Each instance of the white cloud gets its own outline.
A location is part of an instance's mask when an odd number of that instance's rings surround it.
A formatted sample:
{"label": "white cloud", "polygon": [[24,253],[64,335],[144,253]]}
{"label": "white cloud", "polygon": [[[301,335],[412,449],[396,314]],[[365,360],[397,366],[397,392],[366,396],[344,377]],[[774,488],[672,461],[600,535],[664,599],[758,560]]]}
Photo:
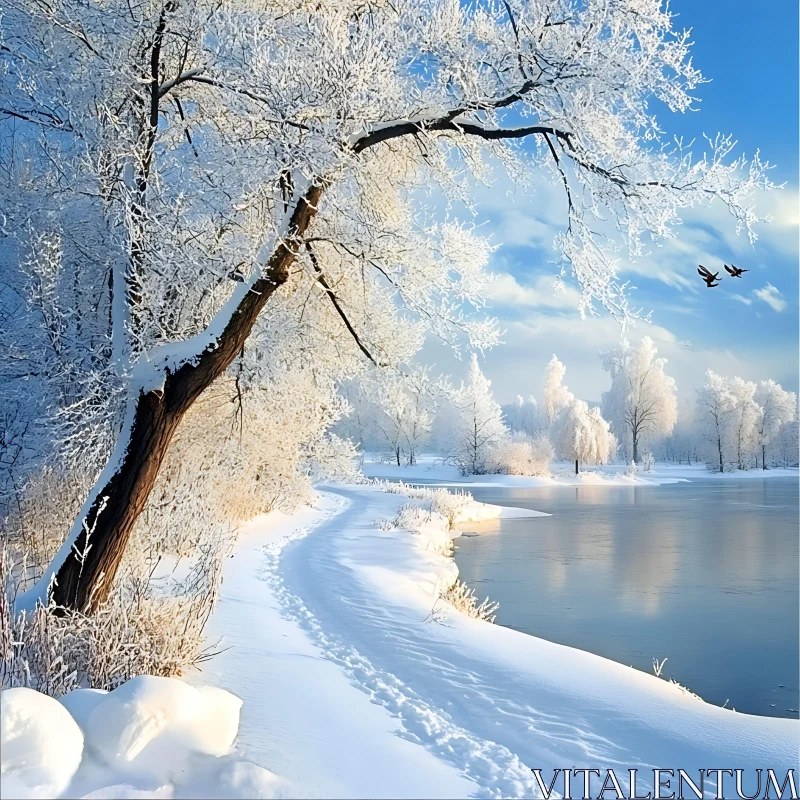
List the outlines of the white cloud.
{"label": "white cloud", "polygon": [[782,293],[768,281],[763,288],[755,290],[753,293],[756,297],[771,306],[776,312],[780,312],[785,309],[787,304],[783,297]]}
{"label": "white cloud", "polygon": [[750,306],[753,302],[752,298],[751,298],[734,293],[730,293],[730,297],[735,300],[745,305]]}
{"label": "white cloud", "polygon": [[487,298],[491,307],[504,306],[514,308],[532,308],[577,309],[581,294],[575,287],[566,285],[557,281],[556,277],[543,274],[537,276],[531,285],[521,285],[514,276],[508,273],[499,273],[489,287]]}

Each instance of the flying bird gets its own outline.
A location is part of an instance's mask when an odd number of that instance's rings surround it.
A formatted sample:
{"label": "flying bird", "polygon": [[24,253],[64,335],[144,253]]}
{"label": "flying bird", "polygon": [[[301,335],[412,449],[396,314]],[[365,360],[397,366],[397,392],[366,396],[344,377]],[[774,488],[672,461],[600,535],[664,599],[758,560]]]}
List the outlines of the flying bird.
{"label": "flying bird", "polygon": [[733,277],[741,278],[742,274],[750,270],[735,267],[735,265],[731,265],[730,267],[725,263],[724,267],[727,272]]}
{"label": "flying bird", "polygon": [[713,274],[707,269],[703,265],[699,265],[698,272],[706,283],[708,288],[713,288],[719,285],[719,282],[715,283],[713,282],[718,280],[719,272]]}

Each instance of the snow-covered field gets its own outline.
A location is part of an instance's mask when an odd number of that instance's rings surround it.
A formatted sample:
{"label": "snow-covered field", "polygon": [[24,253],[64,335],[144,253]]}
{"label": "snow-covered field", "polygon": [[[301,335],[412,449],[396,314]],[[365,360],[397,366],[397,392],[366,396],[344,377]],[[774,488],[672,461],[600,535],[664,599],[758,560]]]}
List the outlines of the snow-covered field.
{"label": "snow-covered field", "polygon": [[[582,651],[558,645],[461,614],[438,596],[458,577],[455,562],[442,552],[442,540],[448,538],[444,517],[422,513],[416,532],[389,525],[410,498],[372,486],[332,485],[321,489],[316,506],[292,515],[274,513],[249,523],[225,568],[221,597],[208,627],[218,653],[190,683],[227,689],[215,709],[204,710],[203,695],[130,702],[131,689],[117,690],[119,701],[100,715],[68,705],[85,733],[88,753],[63,797],[450,797],[539,795],[531,768],[541,768],[545,777],[561,767],[612,769],[624,777],[628,768],[681,768],[691,771],[712,767],[789,769],[797,766],[800,726],[797,721],[751,716],[710,705],[669,682]],[[462,508],[460,521],[496,516],[502,509],[469,502]],[[236,729],[237,697],[243,701],[235,751],[227,752]]]}

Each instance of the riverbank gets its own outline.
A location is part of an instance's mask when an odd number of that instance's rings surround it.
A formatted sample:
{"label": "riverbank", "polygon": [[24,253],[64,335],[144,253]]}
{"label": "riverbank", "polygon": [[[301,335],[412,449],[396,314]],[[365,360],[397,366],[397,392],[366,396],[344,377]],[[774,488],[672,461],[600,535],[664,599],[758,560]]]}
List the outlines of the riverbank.
{"label": "riverbank", "polygon": [[244,699],[239,747],[244,756],[290,780],[295,797],[398,797],[530,796],[538,791],[530,769],[554,770],[567,764],[596,769],[658,766],[700,769],[711,763],[743,768],[795,766],[800,729],[795,721],[751,716],[708,705],[666,681],[585,652],[555,644],[465,616],[434,597],[445,571],[451,580],[455,563],[406,530],[375,525],[396,516],[409,499],[367,487],[335,486],[322,491],[319,507],[294,517],[265,517],[251,523],[226,568],[220,603],[211,620],[211,635],[221,636],[222,653],[209,663],[200,680],[228,689]]}
{"label": "riverbank", "polygon": [[784,477],[800,478],[800,471],[796,468],[734,471],[723,473],[711,472],[702,464],[680,465],[657,462],[650,471],[637,470],[634,475],[629,475],[627,465],[583,466],[577,476],[574,471],[574,462],[555,462],[550,465],[550,476],[486,475],[474,476],[462,476],[454,465],[446,464],[439,456],[425,454],[412,466],[399,466],[367,456],[361,469],[366,477],[414,482],[418,481],[445,486],[498,486],[527,488],[542,486],[573,486],[664,485],[683,481],[706,480],[770,479]]}

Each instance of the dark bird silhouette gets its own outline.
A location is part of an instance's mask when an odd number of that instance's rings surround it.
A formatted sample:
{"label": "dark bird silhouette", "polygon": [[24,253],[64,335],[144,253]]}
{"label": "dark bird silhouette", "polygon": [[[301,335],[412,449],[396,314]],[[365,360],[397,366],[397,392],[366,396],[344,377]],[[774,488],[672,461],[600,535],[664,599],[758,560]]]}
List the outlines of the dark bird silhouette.
{"label": "dark bird silhouette", "polygon": [[707,269],[703,266],[699,264],[698,272],[706,283],[707,288],[713,288],[719,285],[719,282],[715,283],[713,282],[718,280],[719,272],[713,274]]}
{"label": "dark bird silhouette", "polygon": [[735,267],[735,265],[731,265],[730,267],[725,263],[724,267],[728,274],[734,277],[741,278],[742,274],[750,270]]}

